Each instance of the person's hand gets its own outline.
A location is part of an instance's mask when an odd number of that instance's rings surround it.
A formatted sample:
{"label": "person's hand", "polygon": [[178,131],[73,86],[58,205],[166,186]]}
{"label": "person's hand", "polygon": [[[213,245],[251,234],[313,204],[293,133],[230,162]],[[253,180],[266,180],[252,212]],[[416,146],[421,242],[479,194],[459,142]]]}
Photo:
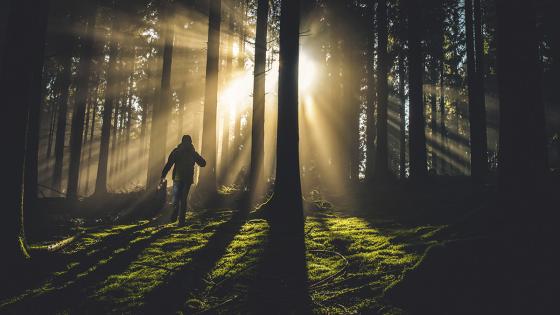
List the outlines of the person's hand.
{"label": "person's hand", "polygon": [[160,182],[158,186],[160,189],[164,187],[165,184],[166,186],[166,182],[167,182],[165,178],[163,176],[160,180]]}

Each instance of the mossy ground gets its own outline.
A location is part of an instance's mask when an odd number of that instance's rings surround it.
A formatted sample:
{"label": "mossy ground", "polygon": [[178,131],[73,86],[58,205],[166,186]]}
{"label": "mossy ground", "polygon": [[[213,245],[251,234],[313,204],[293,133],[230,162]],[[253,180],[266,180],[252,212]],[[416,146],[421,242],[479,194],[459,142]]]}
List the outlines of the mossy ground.
{"label": "mossy ground", "polygon": [[[29,288],[2,301],[0,310],[15,313],[148,313],[158,307],[159,300],[167,306],[162,308],[163,312],[192,314],[201,313],[249,313],[249,292],[254,284],[270,229],[268,222],[251,214],[240,216],[238,210],[220,209],[216,210],[199,210],[188,213],[187,226],[179,228],[171,224],[155,225],[146,222],[102,228],[91,228],[77,241],[56,255],[56,264],[52,263],[42,281]],[[378,224],[373,219],[332,210],[315,210],[308,213],[305,220],[305,238],[309,292],[313,312],[319,314],[355,314],[362,313],[401,314],[405,312],[390,305],[383,298],[383,290],[400,277],[405,269],[414,265],[428,246],[438,242],[434,237],[443,225],[402,225],[385,220]]]}

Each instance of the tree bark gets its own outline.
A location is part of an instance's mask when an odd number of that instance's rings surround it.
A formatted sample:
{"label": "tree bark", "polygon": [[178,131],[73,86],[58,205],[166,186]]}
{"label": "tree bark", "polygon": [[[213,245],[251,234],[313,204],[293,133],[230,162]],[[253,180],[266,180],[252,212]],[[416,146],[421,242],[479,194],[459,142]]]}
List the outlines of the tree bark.
{"label": "tree bark", "polygon": [[300,6],[298,1],[281,1],[280,31],[279,74],[278,87],[278,109],[276,178],[272,205],[279,206],[274,209],[278,215],[292,224],[297,225],[298,220],[302,220],[303,208],[301,190],[299,154],[298,101],[298,75]]}
{"label": "tree bark", "polygon": [[221,0],[210,0],[207,60],[206,71],[205,94],[203,125],[202,154],[207,162],[206,167],[201,170],[200,183],[201,189],[210,195],[216,193],[216,149],[217,145],[216,130],[218,87],[219,55],[220,38],[221,6]]}
{"label": "tree bark", "polygon": [[29,132],[29,116],[34,106],[38,106],[37,97],[40,93],[40,85],[43,62],[49,1],[43,1],[39,2],[18,0],[9,2],[9,10],[5,40],[7,44],[2,56],[0,78],[0,92],[4,102],[11,106],[2,106],[2,114],[6,119],[6,123],[2,125],[4,135],[8,135],[6,147],[10,149],[10,154],[6,154],[4,158],[7,167],[6,182],[10,184],[3,188],[5,208],[1,225],[1,244],[4,249],[6,266],[2,268],[1,274],[4,283],[13,283],[20,280],[21,272],[25,267],[22,263],[24,257],[29,257],[25,248],[24,211],[28,211],[23,196],[26,188],[25,175],[27,137]]}
{"label": "tree bark", "polygon": [[164,39],[165,41],[163,53],[163,65],[161,83],[161,88],[159,100],[159,104],[154,104],[152,119],[152,123],[150,139],[149,158],[149,169],[147,187],[152,188],[157,185],[161,176],[161,171],[165,163],[166,156],[168,125],[170,112],[171,94],[171,70],[173,53],[174,37],[174,26],[170,21],[172,18],[171,7],[167,6],[165,9],[165,17],[163,20],[170,24],[165,31]]}
{"label": "tree bark", "polygon": [[264,174],[263,161],[264,163],[264,137],[265,105],[265,87],[266,65],[267,36],[268,20],[269,4],[268,0],[259,0],[257,10],[257,21],[255,43],[255,59],[253,97],[252,130],[251,159],[249,182],[249,189],[252,193],[254,199],[256,196],[258,185]]}
{"label": "tree bark", "polygon": [[399,164],[400,178],[402,179],[406,178],[407,174],[406,169],[406,119],[405,114],[406,104],[405,83],[404,79],[406,74],[404,62],[405,62],[405,58],[404,53],[399,53],[398,65],[399,87],[398,87],[400,102],[400,127],[399,150]]}
{"label": "tree bark", "polygon": [[[477,38],[475,39],[473,20],[473,0],[465,0],[465,14],[467,57],[467,69],[469,108],[469,117],[471,141],[471,175],[477,184],[483,182],[487,172],[488,168],[486,125],[486,117],[484,101],[484,92],[481,91],[483,87],[481,82],[483,73],[477,73],[483,69],[477,69],[477,64],[482,64],[482,61],[478,61],[474,54],[482,56],[482,52],[475,51],[475,40],[481,42],[478,44],[482,45],[482,34],[478,34]],[[481,25],[477,26],[481,32]],[[482,49],[481,46],[476,48]]]}
{"label": "tree bark", "polygon": [[102,120],[100,141],[99,158],[94,195],[98,195],[107,193],[108,166],[109,158],[109,149],[111,133],[111,121],[116,94],[116,62],[118,50],[118,43],[115,35],[118,33],[117,22],[113,21],[112,24],[112,36],[111,41],[109,44],[109,59],[107,67],[107,80],[105,92],[104,109],[103,107]]}
{"label": "tree bark", "polygon": [[[74,34],[70,36],[66,36],[65,43],[62,47],[62,70],[60,74],[61,78],[58,102],[58,113],[54,152],[55,156],[54,171],[53,170],[52,184],[55,189],[60,190],[61,188],[65,146],[68,110],[68,103],[72,74],[72,54],[74,45],[76,41]],[[70,25],[74,26],[74,19],[71,18]]]}
{"label": "tree bark", "polygon": [[388,82],[387,78],[388,70],[388,59],[389,57],[387,52],[388,32],[387,9],[387,4],[386,0],[379,0],[377,8],[378,42],[378,74],[377,103],[378,107],[377,116],[377,141],[375,163],[375,173],[377,177],[384,178],[389,175],[388,156],[388,133],[387,128],[388,106]]}
{"label": "tree bark", "polygon": [[497,31],[498,36],[497,49],[499,98],[500,104],[499,159],[498,179],[499,189],[504,199],[515,206],[518,200],[522,198],[531,203],[530,196],[539,190],[547,170],[546,160],[547,155],[544,110],[540,81],[541,76],[538,64],[538,51],[535,8],[534,4],[519,0],[497,0]]}
{"label": "tree bark", "polygon": [[419,0],[406,0],[408,23],[408,40],[409,46],[408,53],[409,75],[409,97],[410,101],[409,110],[409,152],[410,174],[410,178],[421,180],[427,176],[427,167],[425,125],[424,113],[423,90],[423,60],[420,31],[422,26]]}
{"label": "tree bark", "polygon": [[93,45],[96,15],[94,9],[93,12],[88,11],[95,8],[86,5],[85,13],[87,16],[87,23],[85,35],[83,39],[82,53],[80,57],[76,95],[76,99],[72,118],[72,122],[70,142],[70,152],[69,173],[67,189],[67,195],[68,199],[77,199],[78,195],[78,188],[80,169],[80,164],[83,136],[85,112],[88,96],[90,71],[92,67]]}
{"label": "tree bark", "polygon": [[374,3],[372,0],[370,3],[371,8],[368,9],[369,31],[367,49],[367,82],[368,87],[367,94],[367,123],[366,130],[367,134],[366,153],[366,181],[372,181],[375,175],[376,140],[377,134],[375,118],[376,104],[376,94],[375,65],[375,36],[376,32],[375,25],[375,14]]}

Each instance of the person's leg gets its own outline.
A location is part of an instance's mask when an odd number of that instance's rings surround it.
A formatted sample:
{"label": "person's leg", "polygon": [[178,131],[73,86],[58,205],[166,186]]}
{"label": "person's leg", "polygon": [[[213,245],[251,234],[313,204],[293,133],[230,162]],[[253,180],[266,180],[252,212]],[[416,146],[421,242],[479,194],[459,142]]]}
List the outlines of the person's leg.
{"label": "person's leg", "polygon": [[178,219],[178,225],[182,227],[185,223],[185,219],[187,203],[187,197],[190,186],[187,182],[182,182],[180,198],[180,203]]}
{"label": "person's leg", "polygon": [[172,196],[173,200],[172,199],[173,205],[173,212],[171,218],[171,222],[175,222],[177,219],[179,212],[180,205],[181,201],[181,195],[182,187],[181,182],[177,181],[173,181],[173,192]]}

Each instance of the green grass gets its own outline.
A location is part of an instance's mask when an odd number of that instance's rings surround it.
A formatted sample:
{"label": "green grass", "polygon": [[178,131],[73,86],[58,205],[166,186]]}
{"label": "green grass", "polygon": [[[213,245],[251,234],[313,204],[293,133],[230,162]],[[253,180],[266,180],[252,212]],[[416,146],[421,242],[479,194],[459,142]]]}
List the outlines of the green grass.
{"label": "green grass", "polygon": [[[70,312],[88,308],[115,313],[133,313],[142,310],[147,295],[177,275],[177,271],[192,262],[193,257],[207,244],[217,230],[232,217],[233,211],[229,210],[189,212],[186,227],[178,228],[173,226],[151,227],[144,225],[127,225],[89,230],[74,244],[64,249],[61,254],[68,258],[66,263],[55,270],[40,284],[20,295],[2,302],[7,309],[19,309],[39,297],[47,297],[54,292],[62,292],[66,289],[79,290],[88,298],[81,301],[63,301],[46,299],[57,312]],[[383,314],[401,314],[401,311],[388,305],[382,298],[382,291],[400,277],[405,269],[417,263],[426,247],[436,242],[433,237],[442,226],[398,227],[377,227],[365,219],[323,210],[307,217],[305,224],[308,275],[313,311],[318,314],[355,314],[367,312],[375,312]],[[203,277],[202,283],[191,289],[185,297],[185,309],[195,312],[211,309],[215,313],[242,312],[243,308],[237,302],[247,296],[250,287],[255,279],[258,264],[263,255],[269,231],[268,223],[262,219],[253,219],[243,223],[221,256]],[[83,283],[85,287],[71,287],[76,282]]]}

